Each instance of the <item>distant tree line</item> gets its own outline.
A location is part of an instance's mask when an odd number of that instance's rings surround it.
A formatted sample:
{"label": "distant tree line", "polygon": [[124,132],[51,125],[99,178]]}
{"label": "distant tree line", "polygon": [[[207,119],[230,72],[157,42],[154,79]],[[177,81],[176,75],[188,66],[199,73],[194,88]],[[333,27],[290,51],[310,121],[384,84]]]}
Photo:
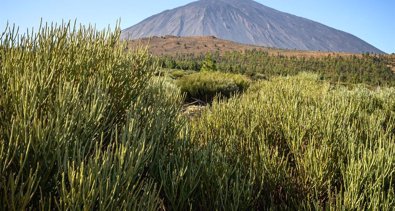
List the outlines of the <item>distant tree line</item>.
{"label": "distant tree line", "polygon": [[[215,64],[218,71],[225,72],[246,74],[252,77],[267,78],[275,76],[280,76],[295,75],[301,72],[313,72],[322,76],[322,78],[334,82],[353,83],[351,84],[362,83],[377,86],[382,86],[386,85],[391,86],[395,86],[395,76],[388,64],[388,56],[384,55],[378,55],[364,54],[361,56],[352,55],[352,56],[329,55],[321,57],[307,57],[287,56],[279,54],[275,55],[271,55],[267,51],[255,50],[249,50],[242,52],[227,52],[222,55],[218,53],[214,53],[209,56]],[[203,54],[199,55],[189,54],[181,54],[174,56],[163,56],[159,57],[159,62],[161,67],[175,69],[201,71],[203,64],[207,63],[207,56]]]}

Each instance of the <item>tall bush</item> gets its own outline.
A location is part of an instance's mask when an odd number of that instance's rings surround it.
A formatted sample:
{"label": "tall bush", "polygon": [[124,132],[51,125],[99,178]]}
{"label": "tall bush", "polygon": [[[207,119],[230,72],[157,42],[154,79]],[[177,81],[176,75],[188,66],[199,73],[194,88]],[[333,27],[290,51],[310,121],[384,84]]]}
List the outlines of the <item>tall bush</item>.
{"label": "tall bush", "polygon": [[206,54],[205,58],[202,64],[201,71],[217,71],[217,68],[216,63],[213,59],[211,55],[212,54]]}
{"label": "tall bush", "polygon": [[177,117],[179,109],[180,96],[176,92],[168,93],[161,82],[153,82],[152,76],[157,66],[145,51],[126,53],[124,44],[119,41],[120,30],[117,26],[114,33],[110,29],[99,32],[92,27],[76,26],[69,23],[58,25],[42,25],[37,33],[19,35],[14,28],[7,28],[0,38],[0,203],[0,210],[53,209],[126,209],[143,209],[156,210],[159,205],[159,184],[147,176],[148,169],[160,145],[165,145],[167,140],[173,140],[178,133]]}

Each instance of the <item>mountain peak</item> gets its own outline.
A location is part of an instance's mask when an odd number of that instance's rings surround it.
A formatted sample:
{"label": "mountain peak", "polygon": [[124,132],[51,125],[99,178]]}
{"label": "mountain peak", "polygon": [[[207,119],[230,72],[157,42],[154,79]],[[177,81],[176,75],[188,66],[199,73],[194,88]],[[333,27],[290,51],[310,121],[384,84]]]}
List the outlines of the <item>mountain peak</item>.
{"label": "mountain peak", "polygon": [[343,52],[360,53],[364,52],[383,53],[383,52],[371,45],[352,35],[310,20],[286,13],[281,12],[258,3],[252,0],[198,0],[187,5],[163,12],[148,18],[137,24],[122,31],[121,37],[124,39],[136,39],[145,37],[170,35],[179,36],[215,36],[219,38],[246,44],[250,44],[276,48],[306,50]]}

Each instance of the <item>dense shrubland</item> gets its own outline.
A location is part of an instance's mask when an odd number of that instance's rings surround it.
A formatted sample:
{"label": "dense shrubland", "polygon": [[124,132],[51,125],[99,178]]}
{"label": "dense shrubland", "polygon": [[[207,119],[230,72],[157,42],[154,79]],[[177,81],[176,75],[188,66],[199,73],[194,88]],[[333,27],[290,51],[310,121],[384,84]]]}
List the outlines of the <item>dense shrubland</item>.
{"label": "dense shrubland", "polygon": [[[334,85],[317,74],[293,72],[292,77],[272,77],[252,84],[245,76],[210,71],[181,73],[171,72],[178,82],[153,76],[158,72],[156,60],[143,51],[125,52],[125,45],[119,41],[119,32],[99,31],[89,27],[74,28],[67,24],[56,26],[43,26],[37,34],[19,36],[10,29],[0,37],[0,210],[189,210],[264,210],[271,209],[390,210],[395,206],[395,88],[375,88],[357,85],[353,88]],[[183,96],[178,85],[186,78],[204,89],[201,81],[220,80],[243,83],[244,93],[225,100],[214,100],[199,117],[186,120],[181,114]],[[379,76],[380,84],[393,83]],[[225,63],[216,61],[220,71]]]}
{"label": "dense shrubland", "polygon": [[[328,54],[326,57],[307,57],[285,56],[280,54],[276,55],[272,55],[264,51],[253,50],[242,52],[227,52],[222,55],[218,54],[213,54],[209,57],[215,62],[217,70],[224,72],[244,74],[259,78],[270,78],[274,76],[289,76],[298,74],[300,72],[312,72],[321,76],[325,79],[335,83],[342,82],[348,84],[364,83],[370,85],[376,86],[378,85],[383,86],[387,85],[391,86],[395,86],[395,75],[388,66],[388,56],[382,55],[373,55],[365,54],[361,56],[341,56]],[[163,56],[159,58],[161,67],[177,69],[199,71],[207,59],[206,55],[191,55]]]}
{"label": "dense shrubland", "polygon": [[[395,155],[395,89],[391,88],[372,91],[363,87],[350,90],[343,87],[333,87],[327,82],[322,82],[316,75],[304,74],[288,78],[275,78],[270,81],[260,82],[252,87],[245,95],[231,99],[226,102],[216,102],[198,119],[192,122],[192,140],[202,149],[207,150],[211,153],[202,173],[202,181],[209,184],[201,186],[202,195],[209,210],[217,207],[214,203],[223,200],[222,196],[228,194],[226,205],[237,205],[237,209],[265,209],[269,208],[288,209],[316,209],[329,208],[339,210],[361,210],[365,209],[380,210],[391,210],[395,205],[394,195]],[[220,175],[218,180],[213,180],[213,175]]]}

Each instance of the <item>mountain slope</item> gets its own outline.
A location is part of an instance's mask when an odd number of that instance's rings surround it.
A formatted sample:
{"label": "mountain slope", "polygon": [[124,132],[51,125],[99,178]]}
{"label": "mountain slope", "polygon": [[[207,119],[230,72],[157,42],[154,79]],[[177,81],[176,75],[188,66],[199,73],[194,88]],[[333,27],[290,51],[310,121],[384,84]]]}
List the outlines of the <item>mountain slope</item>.
{"label": "mountain slope", "polygon": [[200,0],[177,8],[165,11],[150,17],[135,25],[122,31],[122,39],[135,39],[145,37],[170,35],[179,36],[212,36],[241,43],[288,49],[323,51],[348,52],[357,53],[365,52],[382,53],[379,49],[350,34],[343,32],[310,20],[286,13],[281,12],[268,7],[251,0]]}
{"label": "mountain slope", "polygon": [[154,37],[136,39],[128,41],[128,49],[134,50],[140,48],[143,46],[147,46],[150,53],[154,55],[161,56],[165,55],[169,56],[186,55],[194,55],[198,56],[210,53],[214,54],[218,53],[222,55],[228,52],[242,52],[250,50],[257,50],[264,51],[272,55],[277,55],[301,57],[327,57],[328,55],[335,56],[355,56],[359,57],[363,54],[343,53],[338,53],[319,51],[293,50],[287,50],[275,48],[269,48],[253,45],[243,44],[221,39],[211,36],[197,36],[189,37],[167,36],[152,36]]}

